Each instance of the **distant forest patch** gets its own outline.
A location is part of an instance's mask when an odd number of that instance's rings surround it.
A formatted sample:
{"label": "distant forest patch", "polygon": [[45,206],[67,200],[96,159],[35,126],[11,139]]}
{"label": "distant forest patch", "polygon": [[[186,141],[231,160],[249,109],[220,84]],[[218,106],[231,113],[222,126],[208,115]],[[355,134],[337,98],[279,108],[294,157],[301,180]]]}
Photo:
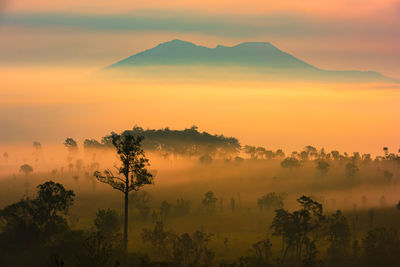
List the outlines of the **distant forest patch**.
{"label": "distant forest patch", "polygon": [[[175,155],[197,156],[202,155],[210,155],[219,157],[223,157],[238,153],[241,148],[239,141],[233,137],[226,137],[223,135],[213,135],[206,132],[199,132],[196,126],[182,130],[172,130],[167,127],[163,129],[145,129],[136,126],[131,130],[127,130],[122,133],[145,137],[142,143],[142,147],[146,150],[160,151],[164,156]],[[100,142],[94,139],[86,139],[84,142],[84,149],[113,148],[111,134],[102,138]]]}

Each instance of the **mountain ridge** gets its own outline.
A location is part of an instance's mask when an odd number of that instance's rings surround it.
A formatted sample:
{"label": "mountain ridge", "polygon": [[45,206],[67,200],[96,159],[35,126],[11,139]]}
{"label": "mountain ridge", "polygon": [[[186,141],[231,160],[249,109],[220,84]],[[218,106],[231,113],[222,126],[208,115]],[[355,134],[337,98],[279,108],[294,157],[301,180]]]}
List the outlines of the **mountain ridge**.
{"label": "mountain ridge", "polygon": [[131,67],[156,66],[240,66],[248,68],[250,72],[252,68],[261,68],[277,70],[279,72],[285,73],[293,71],[298,72],[303,72],[312,79],[319,76],[323,79],[332,79],[336,80],[345,79],[399,82],[398,80],[385,76],[377,71],[341,70],[325,70],[312,65],[292,55],[281,50],[269,42],[245,42],[232,46],[218,45],[214,48],[197,45],[191,42],[185,41],[179,39],[175,39],[167,42],[161,43],[156,46],[132,55],[113,64],[106,67],[105,69],[125,69]]}

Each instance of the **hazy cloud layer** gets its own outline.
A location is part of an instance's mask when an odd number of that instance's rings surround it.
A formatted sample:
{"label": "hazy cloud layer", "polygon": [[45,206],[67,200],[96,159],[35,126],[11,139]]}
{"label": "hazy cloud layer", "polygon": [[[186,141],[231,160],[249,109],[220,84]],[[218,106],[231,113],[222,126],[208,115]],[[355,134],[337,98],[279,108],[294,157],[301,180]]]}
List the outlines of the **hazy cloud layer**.
{"label": "hazy cloud layer", "polygon": [[269,41],[281,49],[322,68],[333,69],[349,69],[376,70],[397,77],[399,72],[400,50],[400,35],[398,19],[393,19],[394,10],[388,11],[391,15],[385,20],[382,15],[367,19],[330,17],[306,16],[300,13],[267,13],[263,15],[212,15],[208,13],[188,12],[165,10],[143,10],[125,14],[61,13],[7,13],[0,17],[0,33],[3,38],[0,44],[0,62],[4,64],[51,64],[62,65],[69,64],[101,67],[133,54],[152,47],[162,42],[178,38],[188,40],[200,45],[212,47],[218,44],[231,45],[247,41]]}
{"label": "hazy cloud layer", "polygon": [[313,36],[317,37],[330,36],[343,37],[356,35],[361,36],[368,36],[376,38],[400,38],[400,33],[397,28],[400,24],[391,22],[366,20],[362,21],[356,20],[331,19],[311,18],[294,14],[273,14],[253,16],[237,15],[225,15],[221,16],[191,13],[151,11],[144,11],[130,14],[108,15],[79,14],[65,13],[17,13],[4,15],[0,22],[3,26],[48,27],[74,27],[84,30],[117,31],[153,31],[186,32],[238,37],[255,36],[262,34],[269,34],[277,36],[288,36],[305,38]]}

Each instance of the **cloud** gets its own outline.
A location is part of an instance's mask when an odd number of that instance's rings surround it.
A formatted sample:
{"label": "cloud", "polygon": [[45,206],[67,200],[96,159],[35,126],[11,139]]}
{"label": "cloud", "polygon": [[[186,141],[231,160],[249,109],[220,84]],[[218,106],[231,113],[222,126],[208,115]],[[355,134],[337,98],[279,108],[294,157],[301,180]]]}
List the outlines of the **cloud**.
{"label": "cloud", "polygon": [[58,13],[9,13],[0,18],[0,34],[3,38],[0,44],[0,65],[42,64],[100,66],[107,65],[125,57],[152,47],[162,42],[177,38],[214,48],[217,44],[232,45],[247,41],[269,41],[281,49],[317,66],[328,69],[347,69],[376,70],[391,76],[398,77],[399,69],[400,52],[398,45],[400,41],[399,20],[393,20],[394,8],[383,10],[374,16],[367,18],[354,17],[350,18],[307,16],[301,13],[276,12],[261,15],[213,14],[197,12],[164,10],[139,10],[128,14]]}
{"label": "cloud", "polygon": [[209,15],[193,13],[148,11],[142,12],[138,11],[132,14],[104,15],[61,13],[22,13],[6,14],[0,21],[1,25],[33,27],[72,27],[82,30],[113,31],[144,31],[198,33],[221,36],[241,37],[263,35],[300,37],[315,36],[352,36],[356,34],[360,35],[385,36],[400,36],[397,28],[391,27],[383,22],[373,21],[325,20],[318,18],[307,18],[299,15],[278,13],[254,16],[238,15]]}

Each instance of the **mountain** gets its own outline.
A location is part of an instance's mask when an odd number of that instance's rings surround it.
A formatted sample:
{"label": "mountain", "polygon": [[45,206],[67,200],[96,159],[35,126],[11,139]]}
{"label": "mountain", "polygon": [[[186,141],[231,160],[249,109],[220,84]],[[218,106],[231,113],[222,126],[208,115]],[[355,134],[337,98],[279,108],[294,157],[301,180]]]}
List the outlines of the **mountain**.
{"label": "mountain", "polygon": [[215,48],[210,48],[202,46],[198,46],[189,42],[178,40],[162,43],[153,48],[144,51],[122,60],[110,66],[111,67],[143,66],[146,65],[190,65],[194,64],[201,65],[240,65],[260,67],[287,68],[313,68],[312,66],[284,52],[267,42],[249,42],[230,47],[219,45]]}
{"label": "mountain", "polygon": [[373,71],[332,71],[320,69],[301,60],[287,53],[282,51],[268,42],[246,42],[231,47],[219,45],[214,48],[210,48],[193,44],[193,43],[176,39],[168,42],[162,43],[152,48],[133,55],[105,68],[108,69],[126,69],[130,67],[159,66],[157,67],[176,66],[199,66],[222,67],[245,67],[247,72],[251,73],[253,71],[260,72],[260,70],[267,74],[272,74],[276,76],[283,75],[288,78],[293,75],[304,79],[317,79],[343,81],[388,81],[393,82],[395,80]]}

